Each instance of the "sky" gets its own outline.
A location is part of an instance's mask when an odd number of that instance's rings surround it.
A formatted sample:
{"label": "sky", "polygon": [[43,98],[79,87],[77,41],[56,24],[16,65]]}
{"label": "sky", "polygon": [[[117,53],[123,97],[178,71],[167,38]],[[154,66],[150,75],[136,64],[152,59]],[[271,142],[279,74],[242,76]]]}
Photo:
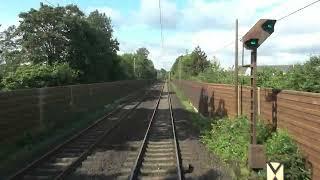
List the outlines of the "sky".
{"label": "sky", "polygon": [[[133,53],[140,47],[146,47],[150,52],[150,58],[157,69],[163,68],[169,70],[177,57],[182,54],[189,53],[198,45],[205,51],[209,59],[217,58],[223,68],[229,68],[233,66],[235,57],[235,47],[234,43],[235,39],[235,20],[239,19],[239,39],[261,18],[278,19],[314,1],[315,0],[161,0],[161,6],[163,30],[163,46],[161,42],[161,34],[159,10],[159,0],[46,0],[10,0],[0,5],[0,31],[11,25],[19,25],[18,13],[30,10],[30,8],[39,8],[41,1],[45,4],[59,5],[74,4],[78,5],[82,11],[88,14],[96,9],[107,14],[112,20],[112,24],[114,28],[114,35],[120,43],[120,50],[117,54],[129,53]],[[312,55],[319,55],[320,51],[320,27],[319,18],[320,2],[285,19],[278,21],[275,26],[275,32],[258,48],[258,65],[273,65],[303,63]],[[244,50],[244,61],[247,65],[250,60],[250,51]],[[239,40],[239,51],[240,63],[242,48],[241,43]]]}

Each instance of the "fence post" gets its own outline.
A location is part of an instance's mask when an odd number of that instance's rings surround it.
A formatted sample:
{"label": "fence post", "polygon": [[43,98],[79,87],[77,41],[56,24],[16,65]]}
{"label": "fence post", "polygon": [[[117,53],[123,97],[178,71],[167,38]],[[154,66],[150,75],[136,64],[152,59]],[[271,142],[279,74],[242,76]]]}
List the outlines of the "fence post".
{"label": "fence post", "polygon": [[73,88],[72,87],[74,86],[70,86],[70,100],[69,104],[72,108],[74,104],[73,92]]}
{"label": "fence post", "polygon": [[44,88],[39,88],[38,91],[38,100],[39,116],[39,127],[42,128],[40,129],[45,128],[44,119],[44,113],[43,109],[44,99],[43,101]]}
{"label": "fence post", "polygon": [[261,111],[261,106],[260,93],[260,87],[258,87],[257,90],[257,98],[258,104],[257,102],[258,110],[258,114],[260,117]]}
{"label": "fence post", "polygon": [[240,115],[241,114],[242,116],[241,110],[241,106],[240,108],[241,104],[240,100],[241,102],[241,96],[240,98],[241,93],[240,95],[242,89],[241,86],[238,85],[238,89],[236,90],[238,90],[237,94],[238,92],[237,102],[235,102],[239,105],[236,107],[238,107],[237,111],[238,113],[236,114]]}

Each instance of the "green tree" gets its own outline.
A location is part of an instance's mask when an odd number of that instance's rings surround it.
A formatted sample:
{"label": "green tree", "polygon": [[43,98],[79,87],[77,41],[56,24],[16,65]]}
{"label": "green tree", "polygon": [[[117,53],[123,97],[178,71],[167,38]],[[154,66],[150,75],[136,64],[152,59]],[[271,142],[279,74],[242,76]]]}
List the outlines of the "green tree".
{"label": "green tree", "polygon": [[7,72],[11,72],[16,70],[17,67],[21,64],[26,62],[25,55],[23,50],[20,50],[21,46],[19,42],[19,38],[17,38],[17,30],[16,26],[12,25],[14,26],[9,26],[7,29],[0,33],[0,47],[1,51],[0,56],[0,64],[2,64],[2,70],[3,75]]}
{"label": "green tree", "polygon": [[258,70],[257,75],[257,86],[261,87],[265,87],[281,89],[283,88],[283,85],[286,80],[284,77],[285,77],[284,72],[275,68],[270,67],[266,67],[261,70]]}
{"label": "green tree", "polygon": [[119,49],[117,40],[112,37],[113,30],[111,24],[111,20],[104,14],[99,13],[98,11],[93,11],[95,12],[90,13],[86,21],[75,21],[75,23],[70,31],[70,55],[69,53],[70,64],[72,68],[82,71],[81,80],[84,82],[91,82],[108,81],[117,79],[115,70],[117,70],[120,66],[118,61],[119,59],[116,53]]}
{"label": "green tree", "polygon": [[304,91],[315,92],[320,92],[320,56],[312,56],[308,61],[303,64],[299,65],[300,64],[296,65],[291,69],[289,71],[286,75],[286,79],[284,88]]}
{"label": "green tree", "polygon": [[207,60],[207,56],[204,51],[203,52],[199,46],[197,46],[193,51],[191,54],[192,63],[192,67],[193,67],[191,70],[192,75],[198,75],[199,73],[204,71],[205,69],[209,67],[210,62]]}
{"label": "green tree", "polygon": [[173,77],[178,78],[180,74],[180,67],[181,69],[181,78],[184,79],[188,79],[193,76],[197,76],[200,73],[205,71],[210,66],[210,62],[207,60],[207,56],[204,51],[203,52],[199,46],[197,46],[193,51],[191,54],[187,54],[179,56],[176,60],[171,69],[171,71],[173,75]]}
{"label": "green tree", "polygon": [[76,6],[72,5],[65,6],[53,7],[40,3],[40,7],[39,10],[33,9],[27,12],[20,13],[19,18],[21,19],[20,24],[18,28],[18,35],[22,38],[21,45],[25,50],[29,60],[34,63],[47,63],[51,65],[55,62],[67,62],[68,49],[67,47],[69,43],[70,39],[68,35],[70,32],[70,24],[72,24],[72,21],[78,18],[84,17],[84,13],[81,12]]}
{"label": "green tree", "polygon": [[157,70],[157,79],[165,80],[167,77],[167,71],[165,69],[161,68],[160,70]]}
{"label": "green tree", "polygon": [[139,79],[152,79],[156,78],[156,71],[155,69],[152,61],[148,59],[149,53],[149,52],[146,48],[142,47],[137,50],[135,55],[136,73],[136,77]]}
{"label": "green tree", "polygon": [[134,54],[128,53],[126,53],[120,56],[121,60],[120,58],[120,64],[122,71],[122,72],[126,78],[131,79],[132,79],[136,78],[134,72],[134,59],[136,58]]}
{"label": "green tree", "polygon": [[[4,86],[9,89],[49,86],[81,82],[86,83],[110,81],[124,79],[151,79],[156,78],[156,71],[152,62],[149,58],[149,51],[145,48],[138,49],[136,53],[120,56],[116,55],[119,48],[119,44],[116,38],[113,37],[113,30],[110,18],[103,13],[99,13],[97,10],[85,15],[77,6],[72,5],[53,7],[40,3],[40,8],[27,11],[19,14],[20,23],[17,27],[13,26],[0,33],[0,50],[3,51],[0,58],[0,81],[4,84],[0,84],[0,88]],[[62,81],[57,82],[56,74],[47,69],[61,67],[68,66],[67,71],[71,73],[76,72],[77,77],[71,81]],[[133,72],[133,59],[136,59],[136,73]],[[30,74],[30,78],[26,77]],[[38,70],[40,74],[36,73]]]}

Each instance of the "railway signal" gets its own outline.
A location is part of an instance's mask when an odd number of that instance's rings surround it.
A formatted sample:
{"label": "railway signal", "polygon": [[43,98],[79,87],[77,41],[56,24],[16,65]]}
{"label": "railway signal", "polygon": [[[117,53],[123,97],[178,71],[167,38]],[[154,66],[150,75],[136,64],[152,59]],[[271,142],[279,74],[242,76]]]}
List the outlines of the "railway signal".
{"label": "railway signal", "polygon": [[257,98],[256,72],[257,62],[257,49],[274,31],[274,27],[277,20],[267,19],[260,19],[242,38],[243,45],[246,49],[251,50],[251,64],[245,66],[251,68],[251,101],[250,124],[250,141],[248,159],[248,163],[250,168],[255,169],[265,168],[266,159],[265,154],[263,149],[263,145],[257,145],[256,134],[257,107],[258,103]]}
{"label": "railway signal", "polygon": [[243,36],[242,40],[246,49],[251,50],[253,50],[257,48],[274,32],[274,28],[276,21],[277,20],[265,19],[261,19]]}

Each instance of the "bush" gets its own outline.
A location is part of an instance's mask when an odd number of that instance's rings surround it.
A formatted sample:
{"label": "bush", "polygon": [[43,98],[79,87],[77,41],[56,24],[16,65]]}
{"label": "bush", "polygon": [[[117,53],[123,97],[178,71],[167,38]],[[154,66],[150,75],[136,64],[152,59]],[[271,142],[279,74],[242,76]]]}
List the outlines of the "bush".
{"label": "bush", "polygon": [[305,162],[296,144],[295,143],[288,134],[288,133],[282,130],[278,130],[278,132],[273,134],[271,138],[267,140],[265,144],[266,148],[266,152],[268,159],[268,161],[280,162],[284,164],[285,178],[286,179],[310,179],[310,171],[308,171],[305,167]]}
{"label": "bush", "polygon": [[285,88],[290,89],[320,93],[320,78],[319,80],[320,72],[320,56],[314,56],[309,58],[311,59],[302,65],[295,65],[286,75],[287,81],[285,81]]}
{"label": "bush", "polygon": [[[202,140],[212,152],[221,158],[222,160],[231,165],[235,172],[237,177],[246,178],[250,176],[250,172],[247,168],[248,148],[250,136],[249,135],[249,124],[248,119],[244,117],[233,119],[221,119],[212,124],[212,129],[202,136]],[[271,130],[262,122],[258,121],[257,126],[257,140],[259,144],[265,144],[266,154],[269,161],[284,162],[285,170],[285,179],[306,179],[310,178],[310,174],[304,165],[304,161],[297,146],[288,134],[280,129],[277,133],[271,134]],[[261,171],[256,175],[265,176],[265,172]]]}
{"label": "bush", "polygon": [[74,70],[70,68],[68,64],[62,63],[58,64],[51,65],[43,65],[39,64],[33,65],[23,65],[17,68],[15,72],[8,73],[8,75],[2,79],[2,83],[5,89],[11,90],[15,89],[28,88],[38,88],[51,86],[55,86],[71,84],[75,82],[78,76],[79,72]]}

